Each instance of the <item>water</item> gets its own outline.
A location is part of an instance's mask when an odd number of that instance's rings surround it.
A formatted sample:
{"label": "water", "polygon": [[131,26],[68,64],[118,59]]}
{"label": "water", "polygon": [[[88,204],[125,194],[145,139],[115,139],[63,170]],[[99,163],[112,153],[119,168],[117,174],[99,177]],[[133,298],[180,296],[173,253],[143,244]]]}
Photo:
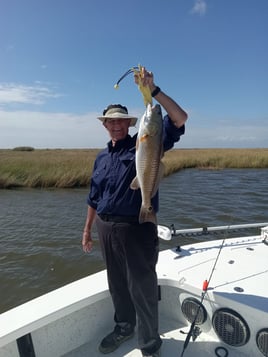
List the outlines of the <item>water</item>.
{"label": "water", "polygon": [[[0,190],[0,303],[0,312],[4,311],[65,284],[93,273],[104,268],[96,233],[93,229],[94,249],[90,255],[83,253],[80,243],[87,209],[86,204],[87,189],[55,190],[24,190]],[[174,225],[176,229],[209,226],[264,222],[268,221],[268,169],[252,170],[200,170],[194,169],[181,171],[163,180],[160,189],[160,211],[158,217],[159,224]],[[189,238],[176,238],[172,241],[162,241],[160,249],[164,249],[179,244],[190,243]]]}

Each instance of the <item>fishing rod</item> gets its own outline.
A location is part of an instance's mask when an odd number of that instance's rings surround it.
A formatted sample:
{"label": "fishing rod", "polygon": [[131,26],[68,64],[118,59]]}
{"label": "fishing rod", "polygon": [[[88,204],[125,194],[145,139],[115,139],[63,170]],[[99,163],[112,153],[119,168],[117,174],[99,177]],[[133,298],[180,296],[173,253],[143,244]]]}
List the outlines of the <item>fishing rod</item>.
{"label": "fishing rod", "polygon": [[222,241],[222,243],[219,250],[215,261],[213,266],[208,280],[207,279],[203,282],[203,286],[202,290],[200,303],[197,310],[193,321],[192,321],[190,329],[187,335],[184,343],[182,352],[180,356],[181,357],[183,357],[185,351],[189,343],[191,337],[194,336],[194,333],[196,321],[198,317],[199,312],[206,294],[212,277],[214,272],[220,255],[226,240],[227,235],[227,231],[226,230],[226,235]]}
{"label": "fishing rod", "polygon": [[[189,343],[191,337],[196,338],[198,335],[195,330],[196,321],[197,319],[206,294],[211,280],[217,264],[221,253],[228,235],[228,231],[233,228],[239,228],[239,229],[259,227],[266,226],[268,226],[267,222],[263,222],[265,223],[246,224],[240,225],[234,225],[215,227],[210,227],[211,230],[216,230],[223,229],[223,227],[226,227],[225,234],[213,266],[211,270],[209,278],[203,282],[203,286],[201,296],[200,303],[197,310],[193,320],[191,324],[189,332],[187,334],[180,357],[183,357],[185,351]],[[225,356],[228,356],[228,351],[223,347],[219,347],[215,349],[215,352],[218,357],[219,355],[219,349],[223,351],[225,354]],[[265,244],[265,240],[263,240]],[[183,230],[186,231],[188,230]]]}

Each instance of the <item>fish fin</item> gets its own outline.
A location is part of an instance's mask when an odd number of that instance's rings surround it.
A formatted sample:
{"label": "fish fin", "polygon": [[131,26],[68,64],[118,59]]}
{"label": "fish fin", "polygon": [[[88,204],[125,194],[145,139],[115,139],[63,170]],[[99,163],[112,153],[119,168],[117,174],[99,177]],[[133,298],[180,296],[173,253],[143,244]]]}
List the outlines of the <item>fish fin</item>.
{"label": "fish fin", "polygon": [[146,141],[149,135],[148,134],[144,134],[144,135],[140,137],[139,142],[143,142]]}
{"label": "fish fin", "polygon": [[140,188],[139,181],[138,182],[138,177],[136,176],[132,181],[130,185],[130,187],[132,190],[136,190]]}
{"label": "fish fin", "polygon": [[142,205],[140,210],[139,219],[139,223],[151,222],[152,223],[157,224],[157,219],[156,214],[152,206],[149,207],[149,208]]}

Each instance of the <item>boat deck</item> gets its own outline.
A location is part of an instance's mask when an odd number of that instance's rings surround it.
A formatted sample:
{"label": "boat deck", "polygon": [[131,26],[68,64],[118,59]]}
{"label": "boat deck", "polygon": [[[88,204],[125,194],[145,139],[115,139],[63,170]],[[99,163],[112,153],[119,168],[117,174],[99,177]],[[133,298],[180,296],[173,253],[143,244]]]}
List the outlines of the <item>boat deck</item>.
{"label": "boat deck", "polygon": [[[228,356],[243,357],[249,356],[260,357],[267,355],[268,327],[268,297],[267,290],[268,268],[267,258],[268,248],[268,232],[264,231],[265,236],[255,236],[226,239],[224,246],[222,240],[210,241],[183,246],[180,250],[170,249],[161,252],[157,268],[159,287],[159,329],[163,342],[161,349],[161,357],[182,356],[183,348],[190,326],[189,322],[203,296],[202,304],[206,317],[198,326],[201,332],[195,341],[191,340],[182,357],[192,357]],[[0,357],[19,357],[17,339],[23,336],[26,347],[33,348],[37,357],[104,357],[98,350],[101,339],[113,329],[113,307],[107,284],[106,272],[102,271],[69,284],[2,314],[0,318]],[[115,351],[109,354],[110,357],[142,357],[141,352],[138,348],[137,332],[134,337],[123,344]],[[215,261],[220,248],[221,254],[205,296],[202,291],[203,278],[208,278],[215,266]],[[34,344],[28,346],[29,336]]]}
{"label": "boat deck", "polygon": [[[163,341],[161,349],[161,357],[166,357],[181,356],[185,339],[187,335],[180,332],[182,331],[187,333],[189,329],[189,326],[177,326],[179,322],[161,319],[160,333]],[[205,357],[216,356],[215,351],[217,347],[227,346],[215,340],[208,340],[208,335],[204,335],[205,339],[202,341],[202,333],[194,343],[192,339],[184,353],[184,357],[191,356]],[[117,350],[109,354],[110,357],[142,357],[141,351],[137,348],[138,344],[137,337],[137,333],[135,336],[121,345]],[[104,355],[98,351],[99,340],[93,343],[91,341],[68,353],[61,357],[103,357]],[[247,355],[241,352],[236,351],[236,357],[246,357]],[[105,331],[103,334],[104,337],[110,331]],[[221,356],[225,356],[224,351],[221,351]]]}
{"label": "boat deck", "polygon": [[[231,355],[236,357],[261,356],[256,346],[255,337],[258,330],[268,325],[265,318],[267,311],[267,261],[266,256],[268,247],[263,244],[262,239],[258,236],[253,236],[240,239],[227,240],[221,254],[220,260],[203,304],[206,308],[209,316],[208,320],[201,326],[202,332],[193,343],[192,338],[182,357],[192,356],[204,357],[217,356],[224,357]],[[161,357],[181,356],[185,340],[190,327],[182,316],[180,305],[185,298],[194,296],[200,300],[202,278],[209,276],[217,254],[221,241],[199,243],[198,247],[192,244],[183,247],[179,253],[175,249],[162,252],[158,266],[158,275],[161,288],[160,315],[160,332],[163,342],[161,349]],[[232,308],[240,313],[250,324],[252,337],[249,343],[239,347],[232,347],[218,339],[211,327],[212,315],[219,306]],[[107,327],[107,323],[98,333],[100,340],[92,339],[78,348],[64,355],[63,357],[104,357],[98,350],[99,341],[112,330],[113,325]],[[137,333],[133,338],[125,342],[115,351],[109,354],[110,357],[143,357],[138,347]],[[235,287],[240,287],[242,291],[236,292]],[[251,284],[253,279],[256,284]]]}

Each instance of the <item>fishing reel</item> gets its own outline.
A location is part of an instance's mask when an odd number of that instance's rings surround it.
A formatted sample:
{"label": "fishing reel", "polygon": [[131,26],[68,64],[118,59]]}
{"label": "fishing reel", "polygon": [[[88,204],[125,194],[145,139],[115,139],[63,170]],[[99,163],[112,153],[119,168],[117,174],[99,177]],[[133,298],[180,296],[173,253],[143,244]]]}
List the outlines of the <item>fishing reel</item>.
{"label": "fishing reel", "polygon": [[[202,332],[202,330],[197,326],[195,326],[192,331],[190,337],[191,338],[192,338],[193,343]],[[189,333],[190,332],[186,332],[182,330],[180,330],[180,333],[188,335]]]}

